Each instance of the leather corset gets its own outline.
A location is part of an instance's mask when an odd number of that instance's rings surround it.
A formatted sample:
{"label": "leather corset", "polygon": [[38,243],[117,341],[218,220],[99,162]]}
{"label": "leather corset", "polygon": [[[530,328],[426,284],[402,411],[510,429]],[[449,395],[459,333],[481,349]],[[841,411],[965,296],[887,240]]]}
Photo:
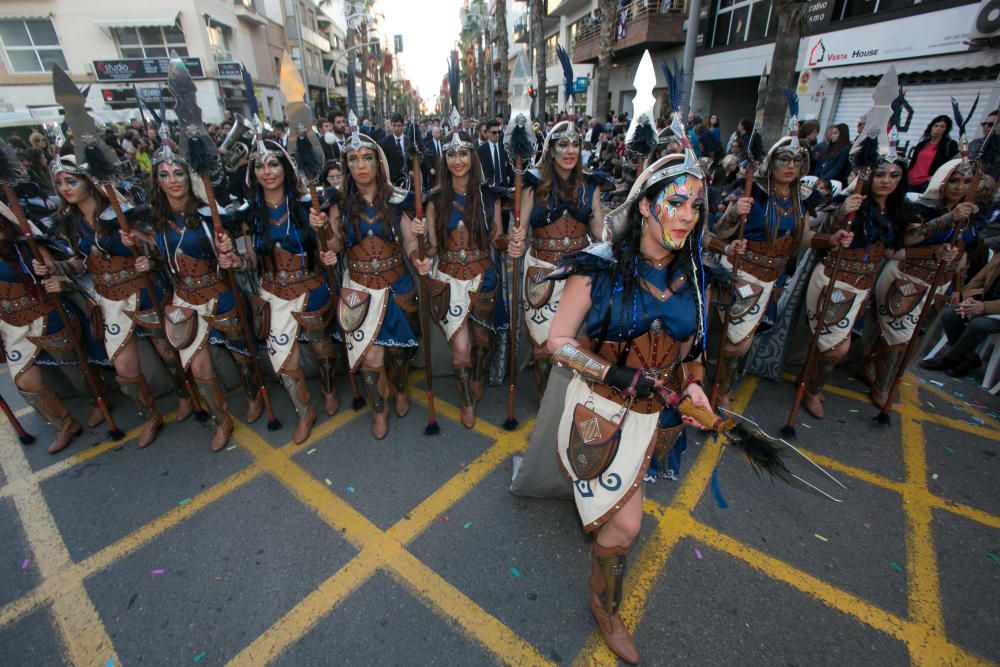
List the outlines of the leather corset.
{"label": "leather corset", "polygon": [[[937,270],[938,260],[933,257],[905,259],[899,263],[899,269],[902,273],[916,278],[930,284]],[[958,269],[964,252],[964,243],[959,243],[960,251],[957,257],[952,262],[945,262],[942,268],[941,284],[946,284]],[[941,246],[929,246],[933,249]],[[928,246],[921,246],[926,249]]]}
{"label": "leather corset", "polygon": [[347,249],[348,267],[351,279],[360,284],[371,289],[385,289],[402,276],[406,269],[400,248],[397,243],[375,236],[366,236],[358,243]]}
{"label": "leather corset", "polygon": [[[671,391],[680,391],[677,375],[681,343],[667,334],[656,320],[648,332],[633,339],[630,345],[625,342],[602,342],[595,339],[580,338],[581,344],[586,346],[601,357],[613,363],[619,363],[642,370],[647,376],[662,380]],[[666,407],[659,394],[653,394],[646,398],[635,400],[631,409],[642,414],[658,413]],[[623,406],[625,400],[620,391],[599,383],[588,380],[588,384],[595,393]],[[624,360],[620,360],[621,354],[628,344],[628,354]]]}
{"label": "leather corset", "polygon": [[290,252],[278,247],[274,247],[271,257],[273,270],[264,272],[261,277],[261,288],[278,297],[288,301],[296,299],[304,293],[322,285],[324,280],[322,274],[315,268],[310,271],[307,265],[307,260],[305,256]]}
{"label": "leather corset", "polygon": [[0,282],[0,319],[13,326],[26,326],[36,319],[50,313],[55,307],[45,300],[40,301],[36,296],[29,293],[24,284],[9,282]]}
{"label": "leather corset", "polygon": [[93,275],[95,289],[102,297],[116,301],[121,301],[142,289],[145,282],[141,273],[134,268],[136,258],[132,256],[110,256],[93,250],[87,257],[86,263],[88,271]]}
{"label": "leather corset", "polygon": [[588,245],[587,228],[583,223],[565,214],[550,224],[532,229],[531,247],[534,255],[537,259],[554,264],[558,263],[562,254],[582,249]]}
{"label": "leather corset", "polygon": [[[837,276],[837,281],[849,284],[858,289],[868,290],[873,286],[886,247],[880,240],[867,248],[842,249]],[[823,261],[825,266],[824,271],[827,277],[831,277],[835,254],[835,251],[828,254]]]}
{"label": "leather corset", "polygon": [[773,282],[779,277],[798,245],[798,236],[790,234],[777,238],[773,242],[763,241],[747,241],[747,251],[741,256],[739,267],[740,271],[744,271],[764,282]]}
{"label": "leather corset", "polygon": [[486,250],[471,247],[470,231],[461,222],[459,227],[449,232],[444,249],[439,253],[439,269],[448,275],[459,280],[469,280],[475,276],[483,273],[490,265],[489,255]]}
{"label": "leather corset", "polygon": [[178,271],[174,276],[175,292],[181,299],[193,305],[201,305],[219,296],[227,290],[228,286],[221,276],[217,273],[214,260],[199,259],[183,254],[179,249],[175,255]]}

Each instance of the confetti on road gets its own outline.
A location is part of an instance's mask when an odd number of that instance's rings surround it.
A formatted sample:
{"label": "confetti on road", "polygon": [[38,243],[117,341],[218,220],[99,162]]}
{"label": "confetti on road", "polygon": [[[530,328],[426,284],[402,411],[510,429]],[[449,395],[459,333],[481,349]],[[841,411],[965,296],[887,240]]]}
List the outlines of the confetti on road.
{"label": "confetti on road", "polygon": [[325,478],[324,481],[325,482],[327,486],[332,486],[332,483],[330,479],[329,478]]}
{"label": "confetti on road", "polygon": [[959,398],[963,398],[963,394],[960,392],[955,391],[954,393],[953,391],[953,395]]}
{"label": "confetti on road", "polygon": [[823,542],[829,542],[828,538],[825,537],[819,534],[814,534],[814,537],[819,540]]}
{"label": "confetti on road", "polygon": [[899,573],[903,573],[903,569],[895,562],[890,562],[890,566],[896,571]]}
{"label": "confetti on road", "polygon": [[800,425],[808,429],[809,429],[813,428],[809,425],[805,423],[800,423]]}
{"label": "confetti on road", "polygon": [[305,452],[308,454],[306,455],[311,455],[315,453],[317,449],[313,448]]}
{"label": "confetti on road", "polygon": [[1000,559],[996,555],[992,553],[987,551],[986,554],[990,559],[997,563],[1000,563]]}
{"label": "confetti on road", "polygon": [[939,477],[940,476],[936,473],[934,473],[930,476],[933,480],[937,480]]}
{"label": "confetti on road", "polygon": [[472,524],[472,522],[467,522],[463,524],[463,528],[466,529],[468,529]]}
{"label": "confetti on road", "polygon": [[347,493],[355,493],[355,490],[353,486],[348,486],[346,490],[349,492]]}
{"label": "confetti on road", "polygon": [[854,413],[859,413],[859,410],[855,409],[849,409],[849,412]]}
{"label": "confetti on road", "polygon": [[21,568],[23,570],[27,570],[30,565],[30,559],[25,559],[22,561]]}
{"label": "confetti on road", "polygon": [[468,465],[464,462],[459,462],[458,465],[459,468],[466,468],[466,465]]}
{"label": "confetti on road", "polygon": [[450,518],[446,515],[444,515],[440,517],[440,520],[443,521],[447,522],[449,519]]}
{"label": "confetti on road", "polygon": [[928,400],[927,404],[929,407],[934,408],[936,409],[936,405],[933,403],[929,401]]}
{"label": "confetti on road", "polygon": [[864,525],[865,529],[870,529],[871,525],[869,523],[865,523]]}
{"label": "confetti on road", "polygon": [[949,446],[945,446],[944,448],[946,452],[950,454],[954,454],[954,449]]}
{"label": "confetti on road", "polygon": [[109,658],[106,664],[106,667],[114,667],[115,663],[114,658]]}
{"label": "confetti on road", "polygon": [[936,386],[942,388],[944,387],[944,383],[934,380],[929,381]]}
{"label": "confetti on road", "polygon": [[186,498],[178,503],[179,506],[183,506],[188,504],[192,501],[191,500],[190,498]]}
{"label": "confetti on road", "polygon": [[206,655],[206,651],[201,651],[201,652],[194,656],[192,660],[196,664],[200,662]]}
{"label": "confetti on road", "polygon": [[151,570],[150,574],[153,575],[161,575],[165,573],[165,569],[163,569],[157,568],[159,569],[155,569]]}
{"label": "confetti on road", "polygon": [[226,448],[226,451],[230,451],[236,449],[236,445],[231,445]]}
{"label": "confetti on road", "polygon": [[703,555],[701,551],[696,547],[695,546],[694,551],[695,555],[698,560],[702,560],[703,559]]}
{"label": "confetti on road", "polygon": [[510,574],[514,576],[516,578],[520,578],[521,574],[518,570],[518,569],[512,566],[509,569]]}

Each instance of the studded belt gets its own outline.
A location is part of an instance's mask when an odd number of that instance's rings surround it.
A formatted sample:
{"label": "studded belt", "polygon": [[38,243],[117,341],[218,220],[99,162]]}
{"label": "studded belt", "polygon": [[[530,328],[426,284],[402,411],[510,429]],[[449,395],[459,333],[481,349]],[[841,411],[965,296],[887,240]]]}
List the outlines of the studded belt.
{"label": "studded belt", "polygon": [[567,253],[582,249],[588,245],[588,240],[586,235],[578,237],[571,237],[567,236],[560,238],[532,237],[531,242],[533,253],[537,259],[551,263],[555,263],[561,255]]}
{"label": "studded belt", "polygon": [[275,272],[266,272],[261,275],[262,282],[277,284],[283,286],[292,285],[318,276],[317,272],[304,269],[297,269],[295,270],[283,270]]}
{"label": "studded belt", "polygon": [[486,251],[474,249],[462,249],[458,250],[447,250],[441,253],[440,258],[441,262],[452,264],[469,264],[478,262],[487,259],[488,255]]}
{"label": "studded belt", "polygon": [[376,274],[390,270],[402,265],[402,259],[398,254],[387,258],[364,260],[348,259],[348,266],[351,274]]}

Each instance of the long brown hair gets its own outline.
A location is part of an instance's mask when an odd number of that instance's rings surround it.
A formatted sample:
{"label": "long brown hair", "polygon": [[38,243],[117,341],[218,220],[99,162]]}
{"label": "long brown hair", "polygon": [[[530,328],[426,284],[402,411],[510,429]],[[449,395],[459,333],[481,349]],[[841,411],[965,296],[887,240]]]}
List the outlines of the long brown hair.
{"label": "long brown hair", "polygon": [[[345,150],[342,156],[342,170],[344,181],[345,198],[347,202],[344,213],[344,224],[351,224],[358,243],[362,238],[359,221],[366,207],[366,203],[354,181],[347,161],[348,156]],[[375,184],[376,190],[372,205],[376,210],[376,217],[382,221],[386,229],[395,237],[396,233],[394,222],[389,206],[389,199],[394,193],[393,187],[388,181],[388,176],[383,173],[383,165],[380,150],[369,148],[376,155]]]}
{"label": "long brown hair", "polygon": [[[172,217],[172,211],[167,197],[157,180],[155,167],[149,175],[149,181],[147,185],[150,209],[149,220],[154,232],[159,233],[165,232]],[[191,186],[193,176],[190,169],[187,168],[189,189],[185,211],[185,226],[192,230],[201,225],[201,219],[197,212],[198,207],[198,201]]]}
{"label": "long brown hair", "polygon": [[578,159],[568,179],[564,180],[559,177],[555,169],[555,144],[551,142],[544,157],[539,178],[539,184],[535,189],[534,196],[535,202],[548,200],[553,187],[557,188],[556,195],[559,200],[572,203],[579,207],[580,191],[584,181],[581,151],[578,151]]}
{"label": "long brown hair", "polygon": [[[79,251],[79,233],[75,226],[75,220],[84,216],[78,205],[69,203],[56,188],[56,192],[59,198],[58,221],[54,228],[55,234],[68,242],[74,251]],[[83,183],[89,195],[93,197],[96,201],[94,225],[99,236],[100,214],[110,206],[110,202],[101,190],[89,177],[78,173],[71,174]],[[52,182],[55,186],[55,176]]]}
{"label": "long brown hair", "polygon": [[[471,162],[466,193],[465,211],[463,217],[471,235],[471,243],[474,248],[485,249],[488,238],[488,225],[483,216],[484,209],[482,199],[482,168],[476,149],[470,148]],[[447,228],[454,200],[454,191],[451,173],[447,166],[447,159],[442,152],[438,167],[440,190],[436,212],[435,230],[439,247],[447,250],[446,242],[448,233]],[[459,133],[460,138],[471,143],[471,139],[463,133]],[[451,136],[447,142],[442,142],[442,146],[451,141]]]}

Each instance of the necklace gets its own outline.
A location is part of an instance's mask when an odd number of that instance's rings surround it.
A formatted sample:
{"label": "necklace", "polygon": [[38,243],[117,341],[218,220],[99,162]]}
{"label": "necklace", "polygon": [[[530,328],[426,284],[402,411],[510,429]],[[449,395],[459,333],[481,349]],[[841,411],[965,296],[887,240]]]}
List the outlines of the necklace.
{"label": "necklace", "polygon": [[[640,278],[640,281],[644,289],[660,301],[665,301],[674,294],[674,290],[669,287],[663,290],[656,287],[644,278]],[[678,287],[684,280],[684,276],[681,276],[674,284]]]}
{"label": "necklace", "polygon": [[278,201],[273,203],[265,200],[267,206],[272,209],[277,209],[285,203],[285,198],[283,198]]}
{"label": "necklace", "polygon": [[673,257],[671,254],[665,256],[660,258],[652,258],[647,256],[643,256],[643,260],[647,262],[656,269],[660,270],[669,265]]}

